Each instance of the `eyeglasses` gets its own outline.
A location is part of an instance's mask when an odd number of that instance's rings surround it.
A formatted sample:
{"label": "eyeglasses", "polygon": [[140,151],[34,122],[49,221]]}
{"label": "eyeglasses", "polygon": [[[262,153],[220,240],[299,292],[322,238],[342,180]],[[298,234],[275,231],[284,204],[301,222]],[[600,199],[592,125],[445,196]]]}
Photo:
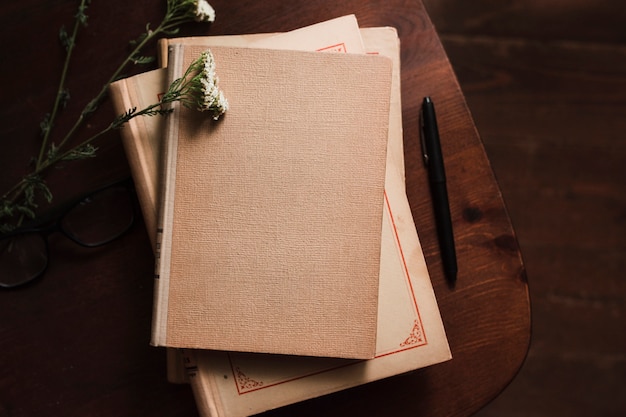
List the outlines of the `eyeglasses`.
{"label": "eyeglasses", "polygon": [[134,222],[135,216],[131,178],[107,186],[85,195],[61,208],[51,220],[41,222],[37,225],[16,230],[0,237],[0,287],[13,288],[26,284],[43,275],[49,263],[48,236],[55,232],[59,232],[80,246],[92,248],[104,245],[120,237],[130,229]]}

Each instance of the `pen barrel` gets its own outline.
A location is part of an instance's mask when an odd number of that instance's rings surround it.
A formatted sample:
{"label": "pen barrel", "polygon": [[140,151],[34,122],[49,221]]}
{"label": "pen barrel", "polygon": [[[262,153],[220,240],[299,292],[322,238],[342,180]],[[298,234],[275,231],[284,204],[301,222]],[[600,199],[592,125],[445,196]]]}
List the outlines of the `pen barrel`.
{"label": "pen barrel", "polygon": [[456,254],[451,216],[448,199],[447,189],[445,181],[437,181],[430,184],[433,201],[434,211],[437,229],[437,233],[444,270],[450,279],[455,280],[457,271]]}
{"label": "pen barrel", "polygon": [[425,159],[427,166],[436,223],[441,256],[445,273],[451,284],[455,284],[457,272],[456,253],[447,191],[445,171],[437,123],[434,105],[430,97],[425,97],[422,106],[421,120],[422,130],[422,142]]}
{"label": "pen barrel", "polygon": [[436,116],[434,105],[431,100],[425,99],[422,108],[422,138],[425,152],[427,159],[428,174],[431,182],[438,182],[446,180],[445,171]]}

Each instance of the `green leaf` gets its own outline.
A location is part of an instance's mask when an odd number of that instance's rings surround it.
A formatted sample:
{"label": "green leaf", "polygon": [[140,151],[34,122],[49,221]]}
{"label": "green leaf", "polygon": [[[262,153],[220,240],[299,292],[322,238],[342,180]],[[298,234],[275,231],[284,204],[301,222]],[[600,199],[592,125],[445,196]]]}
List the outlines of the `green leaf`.
{"label": "green leaf", "polygon": [[65,108],[70,99],[70,94],[68,89],[64,89],[59,92],[59,102],[63,108]]}
{"label": "green leaf", "polygon": [[136,40],[132,40],[129,42],[131,46],[135,46],[141,43],[148,35],[147,31],[146,33],[142,33]]}
{"label": "green leaf", "polygon": [[56,158],[58,155],[58,147],[53,143],[52,143],[47,153],[47,158],[48,160],[52,160]]}
{"label": "green leaf", "polygon": [[87,23],[88,17],[85,13],[86,10],[89,2],[86,2],[86,4],[80,4],[77,13],[75,17],[83,26],[87,26]]}
{"label": "green leaf", "polygon": [[178,34],[180,30],[180,28],[176,27],[177,28],[169,29],[165,29],[161,31],[166,35],[171,36]]}
{"label": "green leaf", "polygon": [[138,64],[142,65],[151,63],[155,61],[155,57],[151,56],[135,56],[131,59],[134,64]]}
{"label": "green leaf", "polygon": [[62,158],[65,161],[78,160],[96,157],[96,151],[99,149],[90,144],[86,144],[70,151],[67,155]]}
{"label": "green leaf", "polygon": [[50,113],[47,113],[44,117],[44,118],[40,123],[41,136],[44,137],[48,134],[52,126],[51,124],[50,117]]}
{"label": "green leaf", "polygon": [[48,202],[52,201],[53,196],[51,191],[43,179],[38,175],[31,174],[25,177],[26,184],[23,192],[24,194],[24,203],[15,206],[17,210],[23,210],[28,211],[32,208],[38,207],[36,200],[38,193],[41,193]]}
{"label": "green leaf", "polygon": [[66,30],[64,26],[63,25],[60,29],[59,34],[59,38],[63,47],[64,47],[67,52],[73,45],[73,40],[69,35]]}
{"label": "green leaf", "polygon": [[[14,229],[15,231],[15,226],[11,225],[7,223],[3,223],[5,224],[0,224],[0,234],[4,234],[12,232]],[[0,216],[1,218],[1,214]]]}
{"label": "green leaf", "polygon": [[5,217],[9,217],[13,215],[13,210],[14,204],[9,201],[10,200],[3,199],[1,204],[0,205],[0,218]]}
{"label": "green leaf", "polygon": [[32,219],[36,216],[35,212],[27,206],[23,205],[16,205],[15,207],[15,211],[20,214],[23,214]]}

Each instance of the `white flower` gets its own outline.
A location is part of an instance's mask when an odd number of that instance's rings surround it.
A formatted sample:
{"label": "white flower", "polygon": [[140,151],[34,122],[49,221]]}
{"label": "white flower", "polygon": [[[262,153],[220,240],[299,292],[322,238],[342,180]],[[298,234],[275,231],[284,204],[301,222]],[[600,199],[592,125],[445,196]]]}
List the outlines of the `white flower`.
{"label": "white flower", "polygon": [[219,80],[215,72],[215,62],[212,53],[209,51],[204,51],[200,58],[203,63],[203,67],[200,76],[202,98],[202,102],[199,106],[199,110],[202,111],[210,110],[214,112],[214,119],[218,119],[228,108],[228,102],[223,93],[217,86]]}
{"label": "white flower", "polygon": [[189,66],[182,77],[174,80],[161,100],[162,103],[170,103],[175,101],[179,101],[186,107],[202,111],[209,111],[213,112],[213,117],[216,121],[228,110],[229,104],[223,93],[218,87],[218,78],[215,71],[216,67],[214,58],[210,50],[206,50],[195,60]]}
{"label": "white flower", "polygon": [[196,7],[196,15],[195,20],[199,22],[213,22],[215,19],[215,11],[211,5],[205,0],[197,0]]}

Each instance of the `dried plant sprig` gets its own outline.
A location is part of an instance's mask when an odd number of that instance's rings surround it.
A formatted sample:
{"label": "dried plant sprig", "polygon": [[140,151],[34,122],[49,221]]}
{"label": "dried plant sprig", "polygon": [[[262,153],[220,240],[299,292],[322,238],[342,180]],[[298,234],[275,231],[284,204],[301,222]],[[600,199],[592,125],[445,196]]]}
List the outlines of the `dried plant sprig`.
{"label": "dried plant sprig", "polygon": [[[130,112],[117,118],[106,128],[97,134],[68,149],[67,145],[87,117],[96,110],[106,95],[110,84],[119,78],[126,67],[131,64],[145,64],[151,62],[153,58],[140,55],[143,48],[151,41],[159,36],[176,34],[181,24],[192,21],[205,22],[214,22],[215,12],[206,0],[167,0],[167,10],[163,19],[154,30],[147,23],[145,32],[132,42],[133,48],[127,57],[104,84],[97,95],[85,105],[74,124],[58,143],[51,142],[51,137],[59,110],[65,106],[70,97],[66,82],[69,65],[80,27],[86,26],[88,18],[86,11],[92,0],[81,0],[75,18],[71,32],[67,32],[65,28],[61,28],[59,36],[66,53],[56,96],[51,112],[46,115],[41,123],[42,143],[38,154],[34,161],[34,169],[2,195],[0,199],[0,234],[20,226],[25,216],[31,218],[35,217],[34,211],[37,207],[37,196],[41,196],[50,202],[53,196],[42,176],[45,170],[59,162],[94,157],[97,150],[91,143],[112,129],[119,127],[132,118],[141,115],[154,115],[168,112],[160,109],[161,103],[156,104],[150,109]],[[8,224],[7,220],[17,217],[15,224]]]}
{"label": "dried plant sprig", "polygon": [[[74,125],[60,142],[58,147],[63,147],[71,139],[78,128],[83,122],[86,116],[95,111],[106,94],[110,84],[119,78],[123,71],[129,64],[136,63],[147,63],[152,62],[153,58],[142,56],[140,52],[150,41],[159,36],[164,35],[172,35],[177,33],[180,25],[191,21],[212,22],[215,20],[215,11],[210,15],[205,14],[207,10],[213,10],[209,3],[204,0],[167,0],[167,11],[162,21],[154,30],[150,29],[150,25],[146,24],[146,30],[138,39],[134,44],[134,48],[109,79],[102,87],[100,91],[84,108]],[[85,8],[81,2],[79,9],[83,8],[83,12],[78,14],[83,16]],[[42,152],[38,160],[38,165],[42,163]],[[41,149],[46,147],[47,136]],[[83,0],[83,2],[89,3],[91,0]],[[50,118],[54,121],[54,116]]]}
{"label": "dried plant sprig", "polygon": [[43,139],[39,154],[36,161],[36,168],[40,165],[46,152],[50,135],[52,131],[52,127],[60,106],[65,105],[69,96],[69,92],[66,87],[66,78],[71,58],[76,42],[78,31],[81,26],[86,26],[87,18],[85,11],[92,0],[82,0],[79,5],[71,35],[68,35],[64,27],[61,28],[59,36],[62,44],[66,50],[66,54],[56,96],[51,113],[47,114],[42,122],[42,129]]}

